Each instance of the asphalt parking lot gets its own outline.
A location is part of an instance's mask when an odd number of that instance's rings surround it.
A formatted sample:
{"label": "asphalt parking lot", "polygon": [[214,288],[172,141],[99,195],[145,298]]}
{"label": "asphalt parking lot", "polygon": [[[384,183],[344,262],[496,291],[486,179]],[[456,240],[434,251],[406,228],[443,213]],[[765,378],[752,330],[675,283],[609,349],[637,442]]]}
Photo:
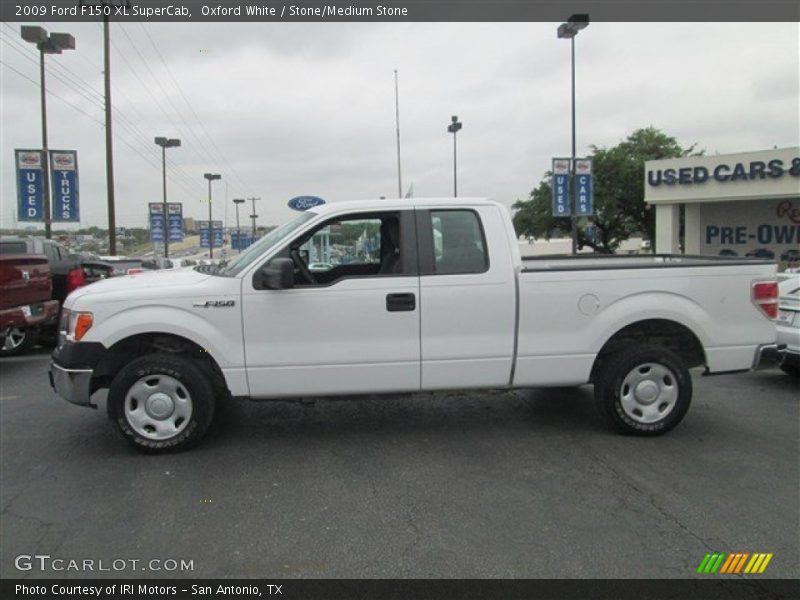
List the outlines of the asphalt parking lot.
{"label": "asphalt parking lot", "polygon": [[[691,577],[706,552],[774,552],[764,577],[800,578],[800,387],[779,370],[720,377],[696,377],[694,402],[685,421],[669,435],[649,440],[609,433],[594,412],[590,389],[287,403],[236,402],[226,408],[201,446],[187,453],[145,457],[127,446],[110,426],[102,404],[98,412],[70,405],[52,395],[46,376],[48,354],[43,350],[26,357],[0,360],[0,502],[1,506],[0,575],[4,577],[186,576],[191,577],[547,577],[654,578]],[[101,572],[16,570],[15,556],[41,554],[67,559],[193,560],[193,571]]]}

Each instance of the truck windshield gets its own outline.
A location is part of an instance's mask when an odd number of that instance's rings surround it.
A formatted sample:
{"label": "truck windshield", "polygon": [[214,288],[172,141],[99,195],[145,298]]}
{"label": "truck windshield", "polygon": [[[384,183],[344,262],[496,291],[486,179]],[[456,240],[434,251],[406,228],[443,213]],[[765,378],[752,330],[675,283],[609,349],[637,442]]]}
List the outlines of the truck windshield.
{"label": "truck windshield", "polygon": [[274,229],[233,259],[222,268],[212,272],[212,274],[231,277],[235,276],[267,251],[277,245],[305,223],[317,216],[314,212],[306,211],[296,218],[289,222]]}

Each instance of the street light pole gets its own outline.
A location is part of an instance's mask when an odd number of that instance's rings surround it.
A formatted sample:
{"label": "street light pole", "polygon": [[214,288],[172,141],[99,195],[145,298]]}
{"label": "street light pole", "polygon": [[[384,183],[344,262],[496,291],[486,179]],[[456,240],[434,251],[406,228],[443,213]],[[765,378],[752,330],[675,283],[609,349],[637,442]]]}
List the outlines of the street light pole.
{"label": "street light pole", "polygon": [[182,144],[179,139],[172,139],[164,137],[156,137],[154,142],[162,148],[162,169],[163,191],[163,209],[164,231],[164,258],[168,258],[169,238],[169,217],[167,196],[166,173],[166,163],[165,159],[166,153],[166,148],[171,147],[178,147]]}
{"label": "street light pole", "polygon": [[242,249],[241,234],[239,216],[239,205],[245,202],[245,198],[234,198],[233,201],[236,207],[236,218],[237,238],[237,242],[239,246],[239,253],[241,253]]}
{"label": "street light pole", "polygon": [[42,168],[43,180],[42,184],[43,198],[43,207],[45,227],[45,235],[46,239],[51,239],[51,225],[52,219],[51,212],[49,156],[46,109],[46,85],[45,54],[60,54],[63,49],[75,49],[75,40],[72,35],[65,33],[54,33],[49,35],[44,28],[37,26],[22,26],[20,34],[23,40],[30,43],[35,43],[40,53],[40,82],[42,133]]}
{"label": "street light pole", "polygon": [[566,22],[561,24],[557,31],[558,37],[570,39],[571,43],[571,125],[572,147],[570,169],[570,212],[572,247],[572,255],[577,254],[577,225],[576,214],[577,205],[575,201],[575,174],[576,152],[576,104],[575,81],[575,37],[579,31],[589,26],[589,14],[573,14]]}
{"label": "street light pole", "polygon": [[209,216],[208,220],[209,234],[209,258],[213,259],[213,248],[214,240],[212,214],[212,189],[211,184],[213,180],[222,179],[220,174],[205,173],[204,176],[208,181],[208,194]]}
{"label": "street light pole", "polygon": [[256,202],[261,200],[261,198],[252,197],[248,199],[252,202],[253,210],[250,216],[252,220],[252,237],[255,241],[257,231],[256,224],[256,220],[258,216],[256,213],[255,204]]}
{"label": "street light pole", "polygon": [[456,134],[462,127],[462,123],[458,121],[458,117],[454,115],[451,118],[451,123],[448,127],[447,131],[453,134],[453,166],[454,188],[454,197],[457,197],[457,149]]}

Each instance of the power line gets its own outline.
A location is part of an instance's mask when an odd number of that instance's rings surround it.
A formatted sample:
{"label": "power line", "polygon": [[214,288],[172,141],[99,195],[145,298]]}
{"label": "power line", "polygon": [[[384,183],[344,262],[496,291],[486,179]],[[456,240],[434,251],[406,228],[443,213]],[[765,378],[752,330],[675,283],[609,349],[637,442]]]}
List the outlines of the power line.
{"label": "power line", "polygon": [[181,86],[177,81],[154,40],[140,20],[139,25],[145,34],[162,63],[184,102],[200,126],[203,132],[227,167],[234,176],[245,189],[247,188],[245,183],[236,170],[227,160],[209,133],[189,101],[184,94]]}
{"label": "power line", "polygon": [[[211,152],[206,147],[200,138],[194,134],[194,131],[174,104],[170,96],[163,87],[148,63],[135,43],[122,24],[118,24],[118,27],[123,33],[161,92],[163,97],[172,108],[175,113],[182,122],[186,128],[186,134],[180,128],[176,128],[185,139],[192,137],[198,143],[198,147],[206,153],[205,157],[200,156],[200,153],[193,146],[193,151],[197,152],[198,156],[204,161],[208,160],[214,165],[217,170],[222,170]],[[158,106],[161,106],[161,101]]]}
{"label": "power line", "polygon": [[[50,96],[54,97],[103,127],[105,124],[75,104],[67,100],[47,87],[44,89]],[[155,169],[160,171],[160,166],[157,161],[144,155],[137,147],[130,143],[122,136],[115,135],[116,138],[127,146],[146,162]],[[34,85],[39,87],[40,83],[25,74],[6,62],[0,59],[0,64],[14,72]],[[197,194],[195,190],[191,190],[183,181],[172,179],[173,183],[183,187],[186,192],[187,190],[191,198],[196,198]]]}

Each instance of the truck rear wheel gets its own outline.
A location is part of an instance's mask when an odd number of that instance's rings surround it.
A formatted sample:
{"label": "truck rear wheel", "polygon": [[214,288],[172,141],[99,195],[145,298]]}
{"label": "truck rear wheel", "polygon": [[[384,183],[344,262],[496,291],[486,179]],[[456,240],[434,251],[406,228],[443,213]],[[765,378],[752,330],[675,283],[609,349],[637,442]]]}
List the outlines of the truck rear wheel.
{"label": "truck rear wheel", "polygon": [[691,403],[692,391],[691,375],[682,360],[671,351],[661,347],[636,344],[612,354],[607,360],[595,384],[595,399],[599,411],[611,426],[622,433],[649,436],[663,434],[675,427],[684,417]]}
{"label": "truck rear wheel", "polygon": [[9,328],[4,337],[2,347],[0,347],[0,356],[14,356],[23,354],[31,350],[37,342],[37,330],[33,328],[28,329],[15,327]]}
{"label": "truck rear wheel", "polygon": [[199,442],[207,431],[213,417],[215,401],[213,388],[207,377],[195,362],[181,356],[165,354],[156,354],[135,359],[121,370],[112,381],[108,396],[108,414],[122,435],[139,450],[152,453],[170,452],[186,449]]}

